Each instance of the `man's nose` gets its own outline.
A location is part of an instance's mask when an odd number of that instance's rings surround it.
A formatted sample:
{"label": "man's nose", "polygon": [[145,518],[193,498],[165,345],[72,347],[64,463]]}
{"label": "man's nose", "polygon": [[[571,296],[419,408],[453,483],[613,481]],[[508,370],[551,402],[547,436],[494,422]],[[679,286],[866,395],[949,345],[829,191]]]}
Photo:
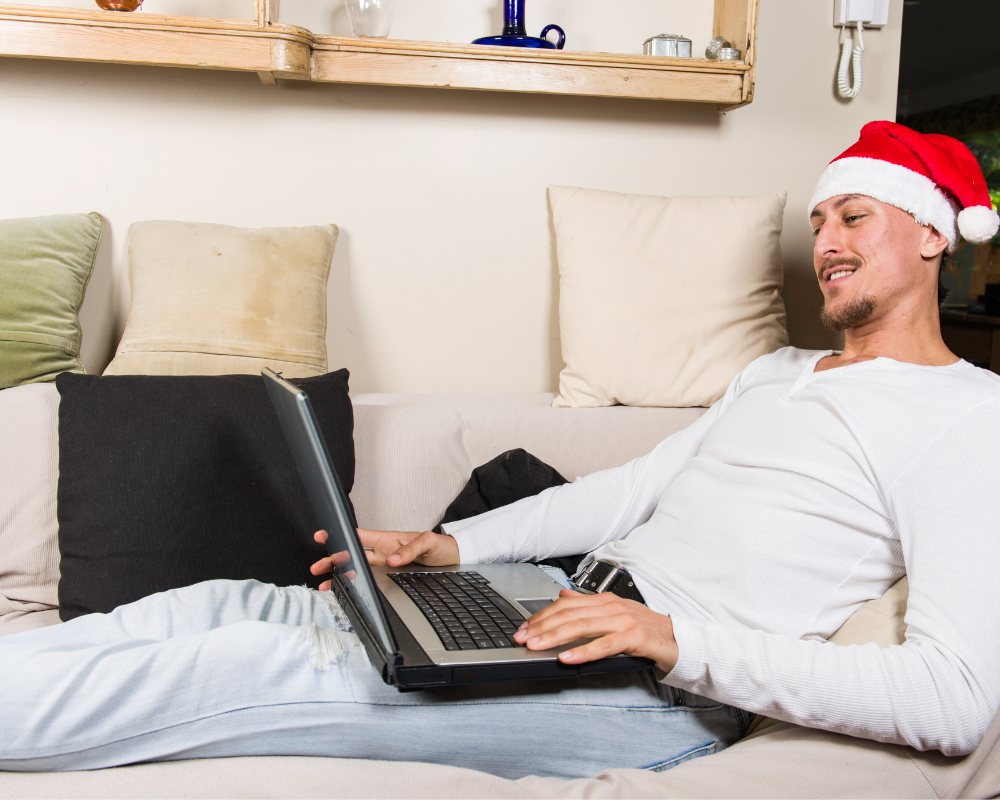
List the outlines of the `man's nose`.
{"label": "man's nose", "polygon": [[814,245],[814,252],[815,256],[825,259],[843,253],[843,246],[836,232],[836,226],[825,221],[816,235]]}

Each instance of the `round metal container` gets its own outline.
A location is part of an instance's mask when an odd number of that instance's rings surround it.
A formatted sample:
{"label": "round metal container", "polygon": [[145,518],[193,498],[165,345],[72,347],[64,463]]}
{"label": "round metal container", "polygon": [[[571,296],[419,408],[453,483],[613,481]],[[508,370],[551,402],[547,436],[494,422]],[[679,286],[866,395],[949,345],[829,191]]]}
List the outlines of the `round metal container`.
{"label": "round metal container", "polygon": [[737,61],[741,60],[741,53],[739,49],[729,47],[731,48],[720,48],[717,56],[719,60],[732,60]]}
{"label": "round metal container", "polygon": [[650,38],[644,41],[644,55],[679,57],[692,57],[692,44],[691,40],[679,35],[671,34],[662,34]]}
{"label": "round metal container", "polygon": [[718,51],[723,48],[730,48],[732,47],[731,43],[722,36],[719,36],[712,39],[707,46],[705,53],[706,58],[714,60],[719,58]]}

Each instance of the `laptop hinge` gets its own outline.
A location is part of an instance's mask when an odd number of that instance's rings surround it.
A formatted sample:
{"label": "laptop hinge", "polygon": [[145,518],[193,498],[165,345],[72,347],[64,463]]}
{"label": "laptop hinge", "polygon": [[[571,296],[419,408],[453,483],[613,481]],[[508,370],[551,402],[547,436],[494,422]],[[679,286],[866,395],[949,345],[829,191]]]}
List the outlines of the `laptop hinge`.
{"label": "laptop hinge", "polygon": [[361,640],[373,664],[382,665],[382,672],[391,676],[395,676],[395,671],[402,659],[398,652],[387,651],[374,631],[370,626],[365,615],[360,612],[350,592],[345,585],[342,576],[335,571],[331,576],[331,589],[334,593],[341,607],[348,617],[355,632]]}

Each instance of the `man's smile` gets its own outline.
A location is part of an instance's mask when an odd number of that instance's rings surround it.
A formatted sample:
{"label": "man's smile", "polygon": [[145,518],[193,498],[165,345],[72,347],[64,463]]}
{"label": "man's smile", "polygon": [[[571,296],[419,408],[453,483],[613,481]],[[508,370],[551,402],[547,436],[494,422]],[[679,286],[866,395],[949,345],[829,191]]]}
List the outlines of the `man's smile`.
{"label": "man's smile", "polygon": [[826,279],[827,283],[831,283],[840,281],[852,275],[854,271],[853,269],[848,270],[842,269],[830,274]]}
{"label": "man's smile", "polygon": [[861,267],[860,259],[842,259],[834,261],[829,261],[824,264],[821,275],[821,281],[827,284],[841,283],[848,279],[851,275]]}

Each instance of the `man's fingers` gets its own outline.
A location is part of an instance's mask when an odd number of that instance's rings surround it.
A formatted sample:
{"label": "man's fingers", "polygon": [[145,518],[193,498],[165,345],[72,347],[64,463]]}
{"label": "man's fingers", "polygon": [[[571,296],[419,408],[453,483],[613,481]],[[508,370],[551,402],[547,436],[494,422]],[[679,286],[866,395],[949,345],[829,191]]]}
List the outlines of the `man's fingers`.
{"label": "man's fingers", "polygon": [[627,614],[611,616],[597,616],[576,610],[570,610],[564,615],[553,618],[547,623],[544,629],[530,628],[524,631],[519,631],[515,638],[534,650],[550,649],[581,639],[597,638],[630,628],[637,622],[633,617]]}
{"label": "man's fingers", "polygon": [[615,604],[622,599],[610,593],[595,595],[585,595],[565,589],[560,592],[559,599],[541,610],[520,625],[522,629],[542,624],[556,615],[563,613],[569,609],[589,608],[594,610],[594,614],[605,614],[610,612],[607,607]]}
{"label": "man's fingers", "polygon": [[316,562],[309,568],[312,575],[322,575],[331,572],[333,568],[329,556]]}
{"label": "man's fingers", "polygon": [[[359,538],[365,547],[368,563],[374,566],[384,566],[399,567],[414,562],[437,566],[457,563],[458,553],[457,544],[452,537],[437,535],[431,532],[395,532],[358,529]],[[312,574],[317,575],[345,565],[348,560],[346,553],[332,555],[315,563],[311,568]],[[320,543],[328,543],[327,531],[317,531],[313,538]]]}
{"label": "man's fingers", "polygon": [[319,591],[327,591],[331,590],[332,586],[332,581],[324,581],[319,586]]}
{"label": "man's fingers", "polygon": [[364,547],[369,548],[374,548],[381,542],[386,533],[357,528],[357,532]]}
{"label": "man's fingers", "polygon": [[328,573],[345,565],[351,560],[348,553],[345,551],[330,555],[314,563],[310,568],[310,572],[314,575],[319,575]]}
{"label": "man's fingers", "polygon": [[431,532],[427,531],[417,537],[410,542],[399,548],[386,559],[388,566],[402,566],[411,563],[420,556],[434,549],[436,545],[436,535]]}
{"label": "man's fingers", "polygon": [[582,663],[594,661],[623,653],[629,652],[631,646],[629,633],[617,632],[598,638],[584,645],[560,653],[559,660],[565,663]]}
{"label": "man's fingers", "polygon": [[422,534],[415,532],[383,532],[358,529],[358,533],[363,545],[368,549],[368,561],[374,566],[399,566],[406,562],[391,561],[387,560],[401,548],[420,538]]}

